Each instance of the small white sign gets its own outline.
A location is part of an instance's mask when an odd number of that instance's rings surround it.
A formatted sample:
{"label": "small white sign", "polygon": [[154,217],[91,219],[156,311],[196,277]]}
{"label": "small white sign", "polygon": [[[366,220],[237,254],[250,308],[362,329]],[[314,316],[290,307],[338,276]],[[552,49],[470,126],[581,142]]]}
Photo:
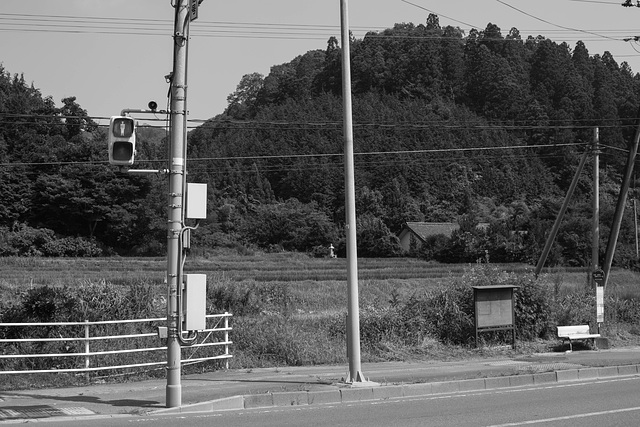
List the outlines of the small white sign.
{"label": "small white sign", "polygon": [[604,287],[602,286],[597,286],[596,289],[596,294],[597,316],[597,322],[600,323],[604,323]]}

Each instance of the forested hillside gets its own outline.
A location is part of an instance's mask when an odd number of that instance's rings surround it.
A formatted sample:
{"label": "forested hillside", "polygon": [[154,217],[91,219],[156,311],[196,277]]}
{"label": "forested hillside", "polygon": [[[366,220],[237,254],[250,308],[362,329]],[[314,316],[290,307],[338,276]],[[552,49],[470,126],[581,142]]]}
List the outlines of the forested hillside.
{"label": "forested hillside", "polygon": [[[618,64],[610,54],[590,55],[582,41],[571,47],[542,37],[522,39],[515,27],[506,33],[494,25],[466,34],[454,27],[440,27],[437,15],[430,15],[425,25],[404,24],[351,41],[359,256],[401,256],[396,235],[406,221],[458,221],[462,228],[450,239],[435,239],[429,249],[413,255],[449,262],[473,261],[488,254],[492,261],[536,261],[583,153],[591,148],[594,126],[600,128],[601,156],[601,247],[604,251],[626,157],[624,151],[632,141],[639,109],[640,79],[626,63]],[[209,183],[209,217],[193,235],[194,246],[201,249],[219,246],[322,252],[331,243],[343,252],[344,196],[342,149],[341,51],[337,39],[329,39],[326,50],[308,51],[287,63],[273,66],[268,76],[246,74],[228,99],[228,109],[191,131],[188,139],[189,181]],[[0,254],[24,252],[19,244],[48,256],[62,238],[101,253],[150,254],[163,252],[166,182],[160,177],[144,178],[120,174],[106,163],[106,135],[72,97],[64,100],[62,109],[17,76],[0,69],[0,193],[5,201],[0,209]],[[550,264],[585,265],[590,261],[592,171],[586,167],[550,257]],[[633,210],[627,209],[615,263],[627,266],[635,264]],[[146,129],[137,158],[155,161],[166,158],[162,135]],[[489,228],[476,228],[479,222],[489,223]],[[28,243],[31,236],[45,243]]]}

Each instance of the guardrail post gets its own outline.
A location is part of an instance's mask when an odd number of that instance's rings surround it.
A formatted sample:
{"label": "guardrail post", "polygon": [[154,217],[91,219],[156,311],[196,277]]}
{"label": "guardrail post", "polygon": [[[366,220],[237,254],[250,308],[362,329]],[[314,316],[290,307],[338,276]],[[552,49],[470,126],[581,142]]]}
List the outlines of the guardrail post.
{"label": "guardrail post", "polygon": [[[85,332],[85,367],[87,370],[90,366],[90,356],[89,358],[90,350],[90,344],[89,337],[90,339],[89,326],[89,321],[85,319],[85,324],[84,328]],[[85,374],[85,376],[88,383],[89,380],[89,374],[88,370]]]}
{"label": "guardrail post", "polygon": [[[229,335],[228,331],[229,325],[229,313],[225,311],[224,329],[225,329],[224,333],[225,347],[225,355],[228,356],[229,354],[229,344],[228,346],[229,339]],[[227,371],[229,368],[229,357],[225,358],[225,367]]]}

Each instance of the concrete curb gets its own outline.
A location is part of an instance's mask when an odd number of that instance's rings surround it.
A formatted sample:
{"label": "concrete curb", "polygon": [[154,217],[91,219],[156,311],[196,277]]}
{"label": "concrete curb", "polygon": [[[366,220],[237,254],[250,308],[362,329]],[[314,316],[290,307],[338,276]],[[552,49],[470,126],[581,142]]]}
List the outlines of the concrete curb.
{"label": "concrete curb", "polygon": [[236,396],[173,408],[162,409],[149,412],[149,414],[171,414],[253,409],[275,407],[349,403],[361,401],[370,401],[464,392],[469,392],[511,387],[522,387],[563,382],[639,375],[640,365],[623,365],[617,366],[580,368],[528,374],[449,381],[395,385],[383,385],[368,387],[350,387],[340,384],[333,390],[278,392],[252,395]]}

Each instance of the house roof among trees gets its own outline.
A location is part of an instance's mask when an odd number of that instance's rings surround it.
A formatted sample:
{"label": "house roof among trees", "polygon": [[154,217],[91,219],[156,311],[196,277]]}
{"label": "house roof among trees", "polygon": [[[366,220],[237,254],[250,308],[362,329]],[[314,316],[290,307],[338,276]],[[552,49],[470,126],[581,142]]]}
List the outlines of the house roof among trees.
{"label": "house roof among trees", "polygon": [[407,222],[401,234],[408,232],[411,232],[423,241],[425,241],[427,237],[441,234],[450,237],[455,230],[459,229],[459,224],[448,222]]}

